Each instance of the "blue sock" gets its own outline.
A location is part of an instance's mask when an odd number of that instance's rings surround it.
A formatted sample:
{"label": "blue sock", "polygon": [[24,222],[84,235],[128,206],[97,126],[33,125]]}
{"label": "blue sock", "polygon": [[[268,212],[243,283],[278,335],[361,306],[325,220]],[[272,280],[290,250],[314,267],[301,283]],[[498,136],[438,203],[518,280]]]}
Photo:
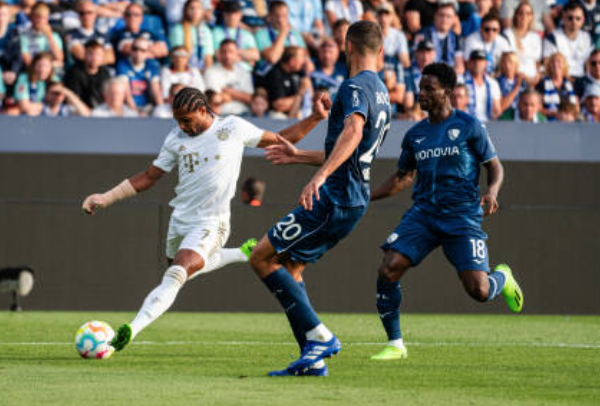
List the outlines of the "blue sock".
{"label": "blue sock", "polygon": [[[307,340],[306,339],[306,335],[304,331],[302,331],[295,327],[289,315],[286,313],[288,320],[293,331],[293,333],[298,344],[301,352],[305,345]],[[302,290],[306,292],[305,285],[304,281],[300,282],[298,282],[298,284]]]}
{"label": "blue sock", "polygon": [[401,338],[400,322],[399,318],[400,314],[399,309],[401,301],[401,291],[399,282],[389,282],[378,278],[377,283],[377,307],[379,315],[387,334],[389,340],[396,340]]}
{"label": "blue sock", "polygon": [[488,275],[488,279],[490,287],[489,294],[487,300],[488,301],[492,300],[501,293],[503,288],[505,284],[506,279],[505,275],[501,272],[493,272]]}
{"label": "blue sock", "polygon": [[286,313],[293,330],[304,333],[312,329],[321,323],[321,322],[312,307],[306,292],[292,277],[285,268],[281,267],[262,280],[279,301]]}

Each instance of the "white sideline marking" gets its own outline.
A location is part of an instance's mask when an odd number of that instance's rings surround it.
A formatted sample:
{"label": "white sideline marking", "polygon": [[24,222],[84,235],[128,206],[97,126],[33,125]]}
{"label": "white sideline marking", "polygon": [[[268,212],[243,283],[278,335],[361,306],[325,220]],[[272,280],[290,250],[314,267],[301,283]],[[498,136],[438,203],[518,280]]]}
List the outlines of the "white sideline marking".
{"label": "white sideline marking", "polygon": [[[505,342],[491,343],[473,342],[406,342],[407,347],[479,347],[483,348],[487,347],[491,348],[504,347],[526,347],[549,348],[592,349],[600,349],[600,344],[570,343],[551,343]],[[270,346],[274,345],[291,346],[296,346],[297,344],[293,342],[253,341],[167,341],[163,342],[153,341],[137,341],[130,344],[133,345],[161,345],[174,346],[195,345],[244,346]],[[74,345],[70,342],[0,342],[0,347],[15,346],[53,346]],[[348,347],[357,346],[383,346],[386,342],[348,342],[344,345]]]}

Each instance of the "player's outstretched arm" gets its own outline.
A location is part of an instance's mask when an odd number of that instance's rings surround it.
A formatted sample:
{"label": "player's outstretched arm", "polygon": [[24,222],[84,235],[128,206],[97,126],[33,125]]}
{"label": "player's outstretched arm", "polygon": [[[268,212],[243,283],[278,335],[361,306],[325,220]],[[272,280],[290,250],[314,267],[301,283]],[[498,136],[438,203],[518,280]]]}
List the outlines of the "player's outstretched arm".
{"label": "player's outstretched arm", "polygon": [[484,164],[487,172],[487,191],[480,199],[480,203],[484,210],[484,214],[485,216],[493,214],[498,210],[499,206],[497,199],[504,177],[504,172],[503,167],[498,157],[495,157]]}
{"label": "player's outstretched arm", "polygon": [[370,200],[373,201],[393,196],[403,190],[407,188],[412,184],[414,177],[415,171],[411,171],[407,172],[406,171],[398,170],[397,172],[388,178],[385,182],[375,189],[371,191],[371,196]]}
{"label": "player's outstretched arm", "polygon": [[[301,140],[311,131],[317,126],[320,121],[327,118],[332,104],[331,100],[327,94],[323,93],[316,97],[311,115],[299,121],[293,125],[279,132],[279,135],[290,142],[295,144]],[[275,145],[280,143],[280,140],[276,133],[266,131],[257,147],[264,148],[271,145]]]}
{"label": "player's outstretched arm", "polygon": [[325,155],[324,151],[311,151],[298,149],[291,143],[282,137],[278,135],[280,144],[272,145],[265,148],[266,151],[265,156],[267,160],[276,165],[303,164],[316,166],[320,166],[325,160]]}
{"label": "player's outstretched arm", "polygon": [[94,214],[97,208],[105,208],[119,201],[133,196],[152,187],[164,174],[164,171],[154,166],[150,166],[148,170],[139,173],[128,179],[126,179],[110,190],[101,194],[92,194],[85,199],[82,206],[84,212],[91,215]]}
{"label": "player's outstretched arm", "polygon": [[313,202],[313,196],[320,201],[319,189],[333,172],[348,159],[355,150],[361,141],[365,119],[361,114],[355,113],[346,118],[343,129],[330,155],[308,184],[304,187],[298,203],[308,210],[312,210]]}

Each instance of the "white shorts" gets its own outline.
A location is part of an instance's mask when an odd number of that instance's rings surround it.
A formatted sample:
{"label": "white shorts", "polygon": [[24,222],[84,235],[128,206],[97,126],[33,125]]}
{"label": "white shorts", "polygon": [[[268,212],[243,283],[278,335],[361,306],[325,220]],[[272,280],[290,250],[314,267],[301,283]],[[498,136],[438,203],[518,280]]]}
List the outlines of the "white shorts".
{"label": "white shorts", "polygon": [[198,253],[205,261],[226,244],[230,231],[229,218],[214,218],[205,220],[191,224],[181,224],[172,218],[170,222],[169,227],[166,244],[166,255],[168,259],[173,259],[178,251],[184,249],[192,250]]}

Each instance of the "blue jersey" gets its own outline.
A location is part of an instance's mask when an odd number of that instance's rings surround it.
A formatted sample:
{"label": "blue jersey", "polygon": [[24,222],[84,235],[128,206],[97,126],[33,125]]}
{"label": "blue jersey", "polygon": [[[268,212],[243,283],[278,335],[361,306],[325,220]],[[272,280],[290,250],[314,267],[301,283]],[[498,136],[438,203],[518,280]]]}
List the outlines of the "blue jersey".
{"label": "blue jersey", "polygon": [[485,126],[474,117],[463,112],[454,110],[448,119],[441,123],[432,124],[426,119],[413,126],[406,134],[402,143],[402,151],[397,167],[403,171],[417,170],[417,179],[413,192],[413,201],[423,209],[440,214],[471,214],[480,212],[479,197],[479,181],[480,165],[495,157],[496,153]]}
{"label": "blue jersey", "polygon": [[137,107],[144,107],[152,103],[151,90],[151,85],[153,81],[159,80],[159,66],[157,60],[148,59],[143,67],[137,70],[133,67],[129,59],[123,59],[117,63],[116,70],[117,76],[125,76],[129,81],[132,97]]}
{"label": "blue jersey", "polygon": [[370,198],[370,190],[369,185],[371,164],[390,127],[391,113],[388,90],[374,71],[362,71],[357,75],[344,81],[341,85],[331,111],[325,143],[326,159],[330,155],[344,127],[345,119],[355,113],[362,115],[365,119],[362,139],[354,152],[336,171],[329,176],[323,188],[334,204],[347,207],[367,206]]}

